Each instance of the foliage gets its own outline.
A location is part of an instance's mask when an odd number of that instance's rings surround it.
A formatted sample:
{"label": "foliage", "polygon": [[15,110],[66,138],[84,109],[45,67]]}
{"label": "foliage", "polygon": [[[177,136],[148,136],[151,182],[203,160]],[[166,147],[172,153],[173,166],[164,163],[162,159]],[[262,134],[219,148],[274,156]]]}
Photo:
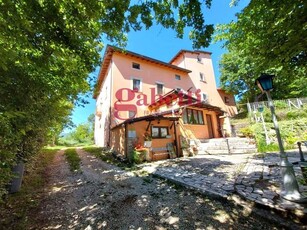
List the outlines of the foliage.
{"label": "foliage", "polygon": [[303,109],[295,110],[291,110],[287,112],[286,117],[289,119],[294,119],[305,118],[303,117],[307,118],[307,109],[305,108]]}
{"label": "foliage", "polygon": [[[276,115],[279,121],[278,120],[281,135],[284,145],[285,149],[290,149],[297,148],[296,142],[298,141],[307,140],[307,115],[306,108],[288,110],[284,109],[285,103],[274,103],[276,106]],[[263,114],[264,119],[269,138],[273,142],[267,146],[262,122],[256,123],[254,124],[255,120],[247,117],[250,115],[242,116],[236,116],[232,118],[231,123],[238,127],[240,126],[245,128],[239,130],[247,135],[253,135],[257,143],[258,151],[262,152],[273,151],[280,151],[277,143],[276,134],[272,120],[272,116],[268,107],[264,107]],[[260,115],[260,111],[255,114],[258,118]],[[247,118],[249,120],[247,123]]]}
{"label": "foliage", "polygon": [[151,141],[152,139],[152,137],[149,132],[146,131],[143,136],[145,141]]}
{"label": "foliage", "polygon": [[76,149],[72,148],[68,149],[66,149],[65,152],[65,156],[67,161],[68,161],[70,168],[70,169],[72,172],[80,170],[80,164],[81,160],[76,151]]}
{"label": "foliage", "polygon": [[104,147],[83,147],[83,150],[89,153],[90,153],[103,161],[104,161],[111,164],[115,165],[119,167],[124,168],[128,166],[128,167],[130,166],[124,163],[125,162],[120,161],[114,157],[114,153],[111,149]]}
{"label": "foliage", "polygon": [[253,137],[254,135],[250,127],[251,126],[247,126],[247,127],[242,128],[239,130],[241,134],[242,133],[245,137]]}
{"label": "foliage", "polygon": [[288,104],[284,101],[279,100],[275,100],[274,102],[274,106],[276,110],[281,109],[287,109],[288,108]]}
{"label": "foliage", "polygon": [[67,134],[65,134],[61,137],[57,139],[56,144],[60,145],[61,146],[79,146],[90,145],[94,144],[94,127],[93,114],[91,114],[88,118],[88,122],[79,124],[77,127]]}
{"label": "foliage", "polygon": [[129,157],[129,161],[134,164],[139,164],[143,162],[144,161],[146,152],[144,151],[139,151],[135,149],[131,151]]}
{"label": "foliage", "polygon": [[27,225],[31,219],[28,215],[34,209],[40,204],[40,199],[42,201],[41,192],[46,184],[46,167],[48,167],[53,160],[54,157],[57,150],[55,149],[51,150],[47,149],[43,149],[39,154],[32,156],[26,164],[26,168],[21,189],[19,192],[7,197],[0,205],[0,226],[4,229],[28,229]]}
{"label": "foliage", "polygon": [[305,40],[307,33],[305,28],[307,19],[306,8],[306,2],[301,0],[285,1],[252,0],[249,4],[242,12],[237,15],[237,21],[226,25],[219,25],[215,39],[219,41],[225,41],[224,45],[227,49],[229,53],[224,54],[220,63],[221,73],[221,83],[223,88],[228,91],[237,94],[244,101],[248,100],[253,101],[258,90],[254,83],[255,79],[264,72],[278,76],[274,80],[274,88],[279,90],[275,90],[273,95],[276,99],[281,98],[307,96],[307,90],[304,84],[306,73],[307,48]]}
{"label": "foliage", "polygon": [[[306,127],[307,118],[300,118],[302,119],[280,121],[279,124],[281,136],[284,144],[285,149],[292,149],[297,147],[296,144],[297,141],[304,140],[306,134],[306,130],[307,126]],[[279,149],[277,143],[276,134],[272,123],[266,123],[266,127],[268,131],[269,138],[274,142],[270,145],[266,145],[264,131],[261,123],[256,123],[251,126],[257,142],[258,147],[258,151],[262,152],[269,151],[278,151]]]}

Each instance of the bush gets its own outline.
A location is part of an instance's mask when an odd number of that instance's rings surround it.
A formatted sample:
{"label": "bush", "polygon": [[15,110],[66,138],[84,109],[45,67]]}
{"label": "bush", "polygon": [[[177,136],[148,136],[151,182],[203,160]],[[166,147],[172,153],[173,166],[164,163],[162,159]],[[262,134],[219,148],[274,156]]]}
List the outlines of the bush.
{"label": "bush", "polygon": [[144,161],[146,152],[144,151],[138,151],[134,149],[135,150],[131,151],[129,160],[130,160],[131,163],[139,164],[143,162]]}
{"label": "bush", "polygon": [[289,108],[287,103],[283,101],[274,101],[274,105],[276,109],[285,109]]}
{"label": "bush", "polygon": [[241,133],[246,137],[254,137],[254,134],[250,126],[248,126],[246,127],[242,128],[238,131]]}
{"label": "bush", "polygon": [[294,110],[288,111],[286,115],[288,119],[296,119],[305,118],[307,117],[307,113],[306,111],[301,109],[302,110]]}

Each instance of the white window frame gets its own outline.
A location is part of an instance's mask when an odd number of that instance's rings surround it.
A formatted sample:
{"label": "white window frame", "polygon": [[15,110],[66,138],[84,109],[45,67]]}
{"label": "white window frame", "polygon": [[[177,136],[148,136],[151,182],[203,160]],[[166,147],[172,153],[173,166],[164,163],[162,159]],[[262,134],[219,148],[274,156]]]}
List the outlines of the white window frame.
{"label": "white window frame", "polygon": [[199,73],[200,81],[204,82],[208,82],[206,80],[205,74],[202,72]]}
{"label": "white window frame", "polygon": [[134,90],[133,86],[134,84],[133,85],[133,80],[139,80],[140,82],[140,89],[136,92],[142,92],[142,78],[135,77],[131,77],[131,89]]}
{"label": "white window frame", "polygon": [[163,82],[158,82],[157,80],[156,85],[157,94],[159,94],[158,91],[158,84],[161,85],[162,85],[162,93],[159,95],[163,95],[164,93],[164,87],[165,89],[164,84]]}
{"label": "white window frame", "polygon": [[[201,101],[208,102],[209,96],[208,94],[203,92],[201,95]],[[205,99],[204,97],[205,95]]]}

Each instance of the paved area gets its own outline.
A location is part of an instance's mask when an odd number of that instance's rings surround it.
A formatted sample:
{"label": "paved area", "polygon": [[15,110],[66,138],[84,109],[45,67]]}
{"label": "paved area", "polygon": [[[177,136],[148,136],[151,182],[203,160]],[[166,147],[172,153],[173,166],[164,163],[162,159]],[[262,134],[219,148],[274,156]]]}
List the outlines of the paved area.
{"label": "paved area", "polygon": [[[279,196],[280,192],[281,181],[279,167],[279,153],[270,153],[265,155],[253,154],[223,155],[201,155],[190,158],[182,158],[164,161],[148,163],[143,165],[143,169],[157,176],[165,178],[174,182],[190,188],[195,189],[203,193],[224,198],[229,198],[234,194],[238,194],[243,198],[261,205],[281,211],[294,210],[296,214],[303,215],[307,213],[307,208],[303,205],[287,201],[283,199]],[[303,179],[301,171],[297,164],[294,164],[294,170],[300,186],[300,191],[307,196],[307,186],[302,185]],[[298,152],[293,151],[287,153],[290,162],[294,163],[300,160]]]}

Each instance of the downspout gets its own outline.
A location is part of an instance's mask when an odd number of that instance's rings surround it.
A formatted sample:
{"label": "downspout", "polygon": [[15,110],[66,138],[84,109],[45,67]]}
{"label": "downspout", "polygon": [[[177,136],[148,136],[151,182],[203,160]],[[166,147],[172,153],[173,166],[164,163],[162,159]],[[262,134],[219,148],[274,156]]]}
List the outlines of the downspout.
{"label": "downspout", "polygon": [[175,140],[176,154],[178,158],[179,156],[179,149],[178,145],[177,132],[176,125],[176,121],[174,121],[174,130]]}
{"label": "downspout", "polygon": [[124,154],[127,160],[128,158],[128,125],[129,124],[125,123],[125,128],[124,126],[125,130],[125,134],[124,147]]}
{"label": "downspout", "polygon": [[109,113],[109,139],[108,144],[109,142],[109,148],[111,144],[111,127],[112,121],[111,122],[112,115],[111,117],[112,113],[111,115],[112,111],[112,104],[113,88],[113,62],[111,58],[111,77],[110,92],[110,98]]}

